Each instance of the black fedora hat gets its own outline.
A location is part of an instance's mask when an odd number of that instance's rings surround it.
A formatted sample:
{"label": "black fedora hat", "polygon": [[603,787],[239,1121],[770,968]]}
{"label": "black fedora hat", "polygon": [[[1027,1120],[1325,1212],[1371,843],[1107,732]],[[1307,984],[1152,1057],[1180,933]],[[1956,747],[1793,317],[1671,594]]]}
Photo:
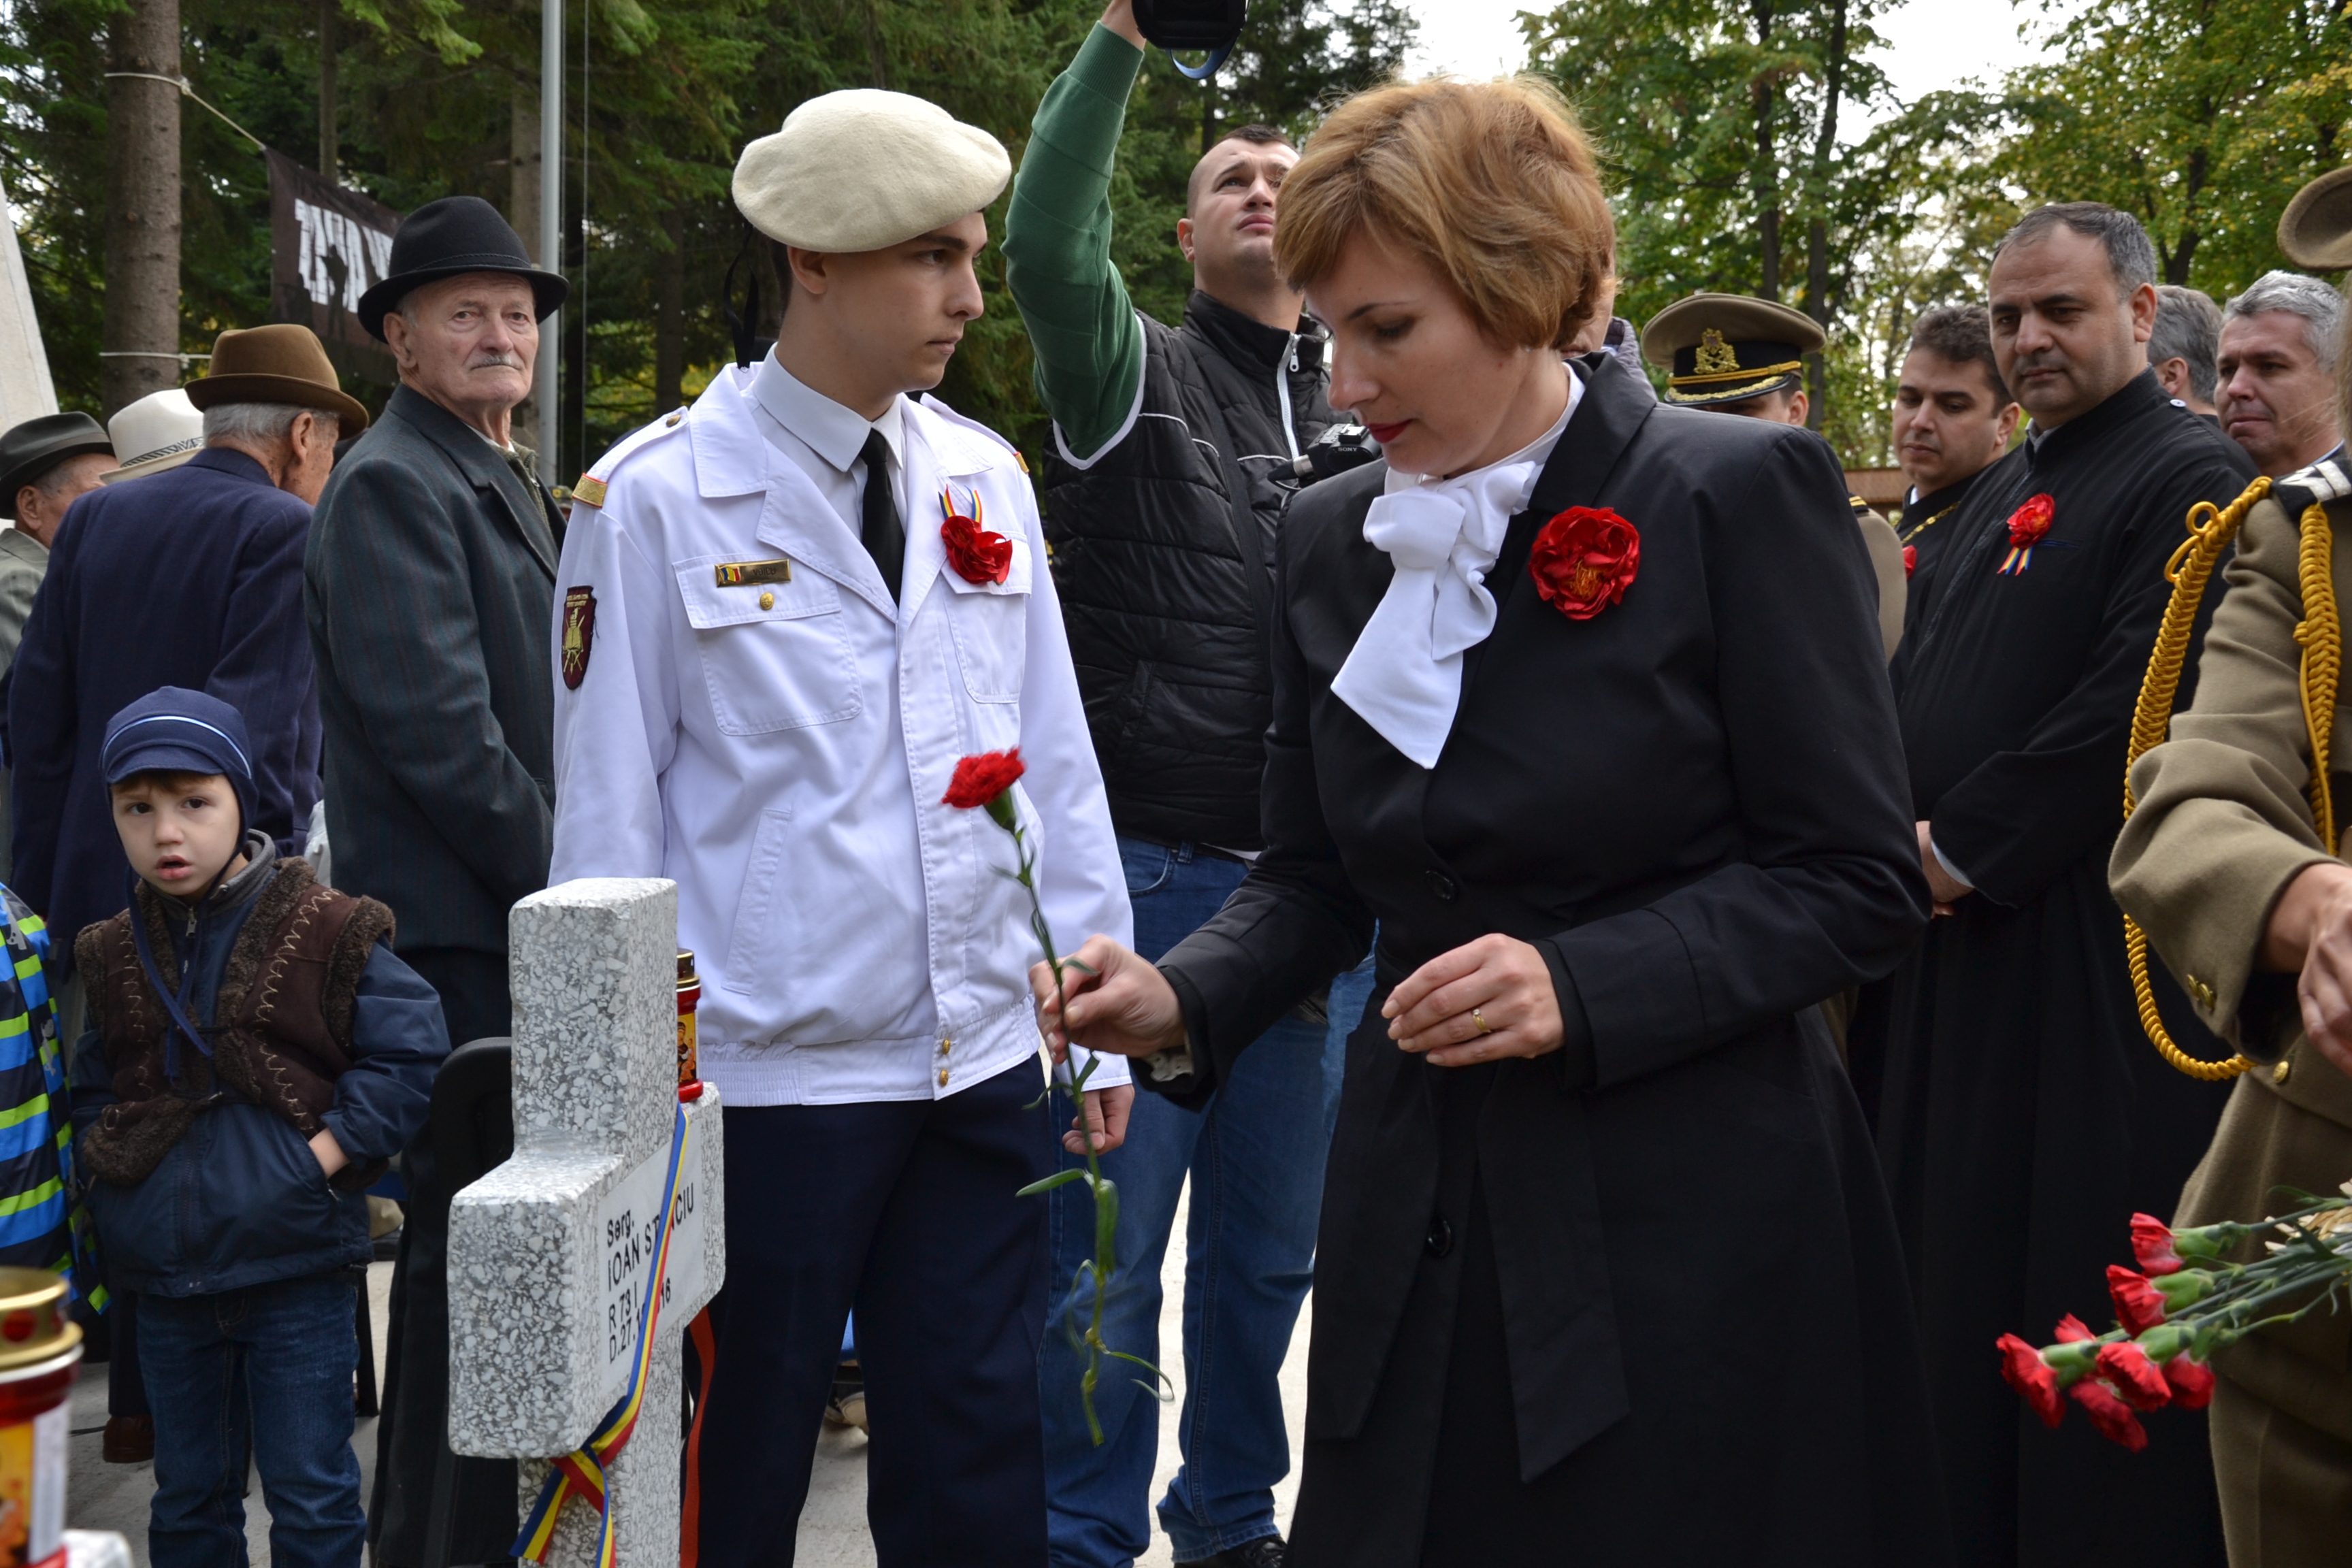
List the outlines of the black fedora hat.
{"label": "black fedora hat", "polygon": [[22,487],[35,482],[51,468],[73,457],[95,452],[113,456],[113,446],[105,430],[87,413],[71,412],[35,417],[9,428],[0,438],[0,518],[15,519],[16,496]]}
{"label": "black fedora hat", "polygon": [[539,320],[561,307],[568,295],[568,282],[562,275],[539,269],[530,260],[515,231],[488,202],[475,196],[451,196],[428,203],[408,215],[395,233],[389,258],[389,276],[362,295],[357,310],[362,324],[373,337],[383,339],[383,321],[413,289],[436,279],[478,272],[508,272],[527,280],[533,289]]}

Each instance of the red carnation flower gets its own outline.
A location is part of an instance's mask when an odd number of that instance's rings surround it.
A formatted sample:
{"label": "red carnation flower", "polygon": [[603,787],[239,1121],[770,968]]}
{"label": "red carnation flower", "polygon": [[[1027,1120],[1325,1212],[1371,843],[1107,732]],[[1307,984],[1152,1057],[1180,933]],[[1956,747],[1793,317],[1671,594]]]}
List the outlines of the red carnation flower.
{"label": "red carnation flower", "polygon": [[946,518],[940,530],[950,566],[967,582],[976,584],[1003,584],[1008,578],[1013,552],[1011,541],[1004,536],[986,530],[980,520],[981,502],[974,493],[974,516],[965,516],[955,510],[950,491],[942,497]]}
{"label": "red carnation flower", "polygon": [[2196,1410],[2204,1408],[2211,1400],[2215,1378],[2210,1369],[2183,1353],[2171,1358],[2163,1367],[2163,1374],[2171,1390],[2174,1402],[2184,1409]]}
{"label": "red carnation flower", "polygon": [[2003,1357],[2002,1376],[2049,1427],[2057,1428],[2063,1417],[2063,1406],[2057,1376],[2035,1348],[2014,1334],[2003,1334],[1996,1343]]}
{"label": "red carnation flower", "polygon": [[2166,1321],[2168,1307],[2165,1294],[2141,1274],[2116,1264],[2106,1268],[2107,1281],[2119,1322],[2134,1338]]}
{"label": "red carnation flower", "polygon": [[1011,788],[1026,772],[1016,747],[1011,751],[968,755],[959,760],[941,804],[959,809],[985,808],[992,819],[1010,832],[1015,822],[1010,794]]}
{"label": "red carnation flower", "polygon": [[1539,532],[1531,550],[1528,570],[1541,597],[1572,620],[1587,620],[1620,601],[1639,570],[1640,535],[1632,524],[1610,509],[1574,507],[1557,514]]}
{"label": "red carnation flower", "polygon": [[1906,544],[1903,548],[1902,555],[1906,580],[1915,574],[1917,563],[1917,546]]}
{"label": "red carnation flower", "polygon": [[2054,517],[2054,501],[2046,492],[2030,497],[2010,518],[2007,525],[2013,547],[2025,548],[2036,544],[2050,531]]}
{"label": "red carnation flower", "polygon": [[2121,1397],[2137,1410],[2152,1410],[2160,1407],[2171,1400],[2171,1389],[2163,1373],[2137,1343],[2122,1341],[2103,1346],[2095,1359],[2099,1373],[2113,1384]]}
{"label": "red carnation flower", "polygon": [[2063,1317],[2053,1331],[2053,1339],[2062,1343],[2087,1342],[2097,1338],[2076,1315],[2069,1313]]}
{"label": "red carnation flower", "polygon": [[2084,1406],[2089,1417],[2101,1435],[2136,1453],[2148,1445],[2146,1431],[2126,1404],[2104,1383],[2095,1379],[2084,1379],[2069,1389],[2069,1396]]}
{"label": "red carnation flower", "polygon": [[2131,1218],[2131,1235],[2133,1250],[2142,1271],[2148,1276],[2169,1275],[2185,1267],[2174,1247],[2173,1233],[2164,1223],[2144,1213],[2136,1213]]}

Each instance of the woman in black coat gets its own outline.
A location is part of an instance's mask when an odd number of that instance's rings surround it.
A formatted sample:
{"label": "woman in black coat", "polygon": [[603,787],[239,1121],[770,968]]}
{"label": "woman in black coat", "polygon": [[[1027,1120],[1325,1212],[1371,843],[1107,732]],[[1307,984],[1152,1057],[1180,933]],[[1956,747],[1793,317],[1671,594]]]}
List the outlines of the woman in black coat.
{"label": "woman in black coat", "polygon": [[[1606,355],[1564,363],[1559,353],[1593,300],[1611,232],[1589,150],[1556,96],[1529,84],[1435,82],[1378,89],[1337,110],[1285,183],[1276,259],[1334,334],[1333,401],[1371,425],[1388,459],[1301,494],[1280,537],[1262,856],[1221,914],[1154,966],[1097,936],[1072,974],[1067,1036],[1148,1060],[1138,1077],[1178,1095],[1213,1090],[1249,1040],[1360,956],[1378,921],[1380,990],[1349,1042],[1318,1246],[1305,1464],[1290,1553],[1295,1568],[1402,1568],[1421,1564],[1929,1564],[1949,1556],[1917,1356],[1888,1206],[1855,1102],[1811,1004],[1892,968],[1928,916],[1865,561],[1830,449],[1806,431],[1659,405]],[[1048,1038],[1064,1039],[1040,973]]]}

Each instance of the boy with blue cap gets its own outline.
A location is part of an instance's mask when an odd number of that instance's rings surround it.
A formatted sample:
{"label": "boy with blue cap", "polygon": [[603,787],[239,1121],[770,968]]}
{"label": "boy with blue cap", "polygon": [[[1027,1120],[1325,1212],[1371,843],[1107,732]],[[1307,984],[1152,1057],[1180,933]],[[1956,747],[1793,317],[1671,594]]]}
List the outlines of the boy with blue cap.
{"label": "boy with blue cap", "polygon": [[437,994],[391,951],[393,916],[380,904],[319,886],[302,859],[277,859],[268,836],[250,826],[257,795],[244,721],[234,707],[200,692],[165,687],[121,710],[107,726],[100,763],[114,823],[135,879],[130,910],[83,930],[75,946],[92,1024],[74,1050],[72,1107],[80,1167],[112,1279],[141,1294],[141,1362],[157,1433],[149,1552],[156,1568],[243,1568],[245,1459],[249,1442],[269,1510],[271,1561],[290,1568],[356,1568],[365,1535],[353,1427],[354,1301],[346,1267],[371,1257],[363,1190],[425,1121],[432,1078],[448,1048]]}

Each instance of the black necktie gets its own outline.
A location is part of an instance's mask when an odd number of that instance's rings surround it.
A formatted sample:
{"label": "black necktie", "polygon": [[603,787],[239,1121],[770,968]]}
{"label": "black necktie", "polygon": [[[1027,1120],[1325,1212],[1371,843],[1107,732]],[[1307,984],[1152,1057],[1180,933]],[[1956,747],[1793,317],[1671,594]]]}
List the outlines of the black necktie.
{"label": "black necktie", "polygon": [[905,530],[893,494],[888,469],[889,448],[881,433],[870,432],[860,455],[868,473],[862,500],[862,541],[874,560],[895,603],[899,596],[906,542]]}

